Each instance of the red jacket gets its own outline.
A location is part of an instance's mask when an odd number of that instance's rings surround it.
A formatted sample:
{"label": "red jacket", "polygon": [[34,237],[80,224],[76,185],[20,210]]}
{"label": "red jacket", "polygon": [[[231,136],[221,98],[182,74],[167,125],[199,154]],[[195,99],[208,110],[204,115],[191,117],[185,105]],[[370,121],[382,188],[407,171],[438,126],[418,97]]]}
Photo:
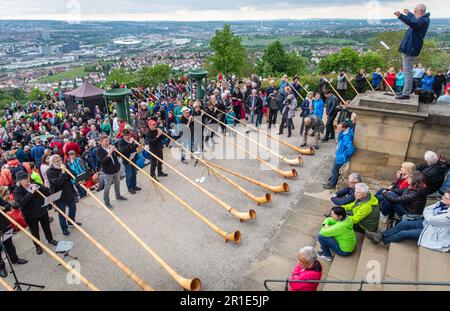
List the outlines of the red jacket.
{"label": "red jacket", "polygon": [[[301,265],[297,264],[293,271],[291,275],[290,280],[320,280],[322,276],[322,268],[320,262],[316,261],[312,267],[308,269],[303,269]],[[320,283],[289,283],[289,291],[316,291]]]}
{"label": "red jacket", "polygon": [[396,74],[394,73],[395,74],[386,73],[385,81],[386,79],[386,81],[389,85],[389,86],[393,87],[395,84],[396,78]]}

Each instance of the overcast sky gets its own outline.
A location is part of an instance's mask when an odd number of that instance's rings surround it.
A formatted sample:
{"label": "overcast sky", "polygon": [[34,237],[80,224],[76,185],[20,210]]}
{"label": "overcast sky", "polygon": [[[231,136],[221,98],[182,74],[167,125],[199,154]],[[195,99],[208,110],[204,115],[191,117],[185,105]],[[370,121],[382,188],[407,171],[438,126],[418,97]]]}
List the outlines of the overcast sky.
{"label": "overcast sky", "polygon": [[[79,20],[134,20],[141,21],[166,20],[189,21],[220,20],[263,20],[288,18],[292,19],[323,18],[379,19],[394,18],[393,12],[405,8],[412,10],[419,1],[403,0],[296,0],[273,1],[269,0],[246,0],[242,1],[232,0],[168,0],[122,0],[118,1],[104,0],[0,0],[0,19],[34,19]],[[433,18],[450,18],[450,7],[447,0],[424,0]]]}

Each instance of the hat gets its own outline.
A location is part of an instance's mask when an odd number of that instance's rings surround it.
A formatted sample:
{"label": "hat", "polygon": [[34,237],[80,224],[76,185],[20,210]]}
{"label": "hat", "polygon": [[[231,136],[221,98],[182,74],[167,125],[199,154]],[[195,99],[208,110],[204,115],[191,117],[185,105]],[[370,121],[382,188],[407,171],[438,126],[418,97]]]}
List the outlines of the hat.
{"label": "hat", "polygon": [[156,125],[157,124],[155,120],[150,120],[148,123],[149,126],[154,125]]}
{"label": "hat", "polygon": [[19,182],[20,181],[28,178],[29,176],[28,174],[23,171],[19,171],[15,176],[15,182]]}
{"label": "hat", "polygon": [[180,110],[183,112],[190,112],[190,109],[188,107],[184,107]]}

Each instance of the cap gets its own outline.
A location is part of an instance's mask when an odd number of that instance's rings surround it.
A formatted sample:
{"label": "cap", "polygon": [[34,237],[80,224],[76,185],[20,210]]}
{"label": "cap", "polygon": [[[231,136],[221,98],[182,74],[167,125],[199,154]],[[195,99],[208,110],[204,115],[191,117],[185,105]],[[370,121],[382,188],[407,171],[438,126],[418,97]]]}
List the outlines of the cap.
{"label": "cap", "polygon": [[183,107],[181,111],[184,112],[190,112],[190,109],[186,107]]}

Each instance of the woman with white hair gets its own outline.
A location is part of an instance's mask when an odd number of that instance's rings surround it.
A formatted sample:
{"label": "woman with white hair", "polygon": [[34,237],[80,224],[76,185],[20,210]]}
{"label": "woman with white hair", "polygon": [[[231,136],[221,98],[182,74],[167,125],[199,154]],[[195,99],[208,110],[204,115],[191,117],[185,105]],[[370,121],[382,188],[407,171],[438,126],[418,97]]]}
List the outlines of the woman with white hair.
{"label": "woman with white hair", "polygon": [[425,181],[428,187],[429,195],[439,190],[444,181],[447,170],[447,166],[444,161],[439,159],[438,155],[434,152],[430,151],[427,151],[424,156],[425,163],[422,164],[417,167],[417,170],[423,173],[425,177]]}
{"label": "woman with white hair", "polygon": [[[293,271],[289,280],[291,281],[308,280],[320,280],[322,276],[322,267],[320,263],[317,259],[317,254],[315,250],[312,246],[307,246],[302,248],[298,251],[297,256],[299,263],[295,267]],[[293,282],[289,282],[289,291],[316,291],[320,283],[309,283]]]}

